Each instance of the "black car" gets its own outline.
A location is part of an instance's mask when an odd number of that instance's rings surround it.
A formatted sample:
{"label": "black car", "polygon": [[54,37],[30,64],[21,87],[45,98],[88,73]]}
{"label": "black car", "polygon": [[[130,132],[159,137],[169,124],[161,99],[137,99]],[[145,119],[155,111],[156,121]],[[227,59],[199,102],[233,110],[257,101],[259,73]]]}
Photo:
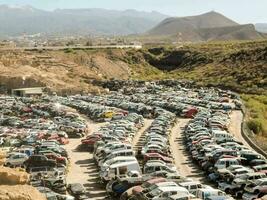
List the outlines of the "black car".
{"label": "black car", "polygon": [[82,184],[78,183],[73,183],[75,184],[69,184],[67,188],[67,189],[69,193],[70,194],[75,197],[76,200],[83,200],[88,199],[88,196],[86,195],[86,191]]}
{"label": "black car", "polygon": [[27,169],[31,168],[32,167],[40,167],[44,166],[51,167],[56,167],[56,161],[54,160],[48,159],[46,156],[42,155],[33,155],[29,157],[29,159],[24,162],[25,165]]}

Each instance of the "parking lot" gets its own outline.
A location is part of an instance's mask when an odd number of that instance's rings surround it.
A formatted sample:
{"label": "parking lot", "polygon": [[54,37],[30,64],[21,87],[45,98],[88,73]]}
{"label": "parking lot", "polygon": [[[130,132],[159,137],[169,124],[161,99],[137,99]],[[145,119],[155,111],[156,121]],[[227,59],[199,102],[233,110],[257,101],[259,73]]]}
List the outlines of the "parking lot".
{"label": "parking lot", "polygon": [[29,183],[51,199],[133,199],[182,199],[186,198],[211,199],[239,199],[250,200],[264,196],[266,191],[257,188],[259,183],[264,185],[267,165],[265,158],[253,151],[241,136],[241,125],[243,118],[241,111],[239,98],[233,93],[212,88],[199,89],[177,84],[173,86],[153,83],[136,83],[134,87],[122,84],[118,91],[114,91],[104,95],[71,96],[67,97],[19,98],[4,96],[0,98],[1,113],[0,130],[1,146],[8,150],[7,155],[6,167],[21,167],[31,174],[31,179]]}

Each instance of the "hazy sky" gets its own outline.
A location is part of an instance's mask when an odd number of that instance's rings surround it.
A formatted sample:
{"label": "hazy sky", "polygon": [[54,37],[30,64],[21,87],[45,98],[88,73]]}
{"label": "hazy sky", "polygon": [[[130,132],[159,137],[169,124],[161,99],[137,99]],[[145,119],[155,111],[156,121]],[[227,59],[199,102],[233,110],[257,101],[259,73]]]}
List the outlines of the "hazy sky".
{"label": "hazy sky", "polygon": [[0,4],[25,5],[30,5],[37,8],[48,10],[52,10],[58,8],[101,8],[121,10],[130,9],[134,9],[146,11],[151,11],[153,10],[161,12],[165,14],[176,16],[184,16],[200,14],[209,11],[214,10],[223,14],[235,20],[240,23],[252,23],[263,22],[267,23],[267,0],[0,0]]}

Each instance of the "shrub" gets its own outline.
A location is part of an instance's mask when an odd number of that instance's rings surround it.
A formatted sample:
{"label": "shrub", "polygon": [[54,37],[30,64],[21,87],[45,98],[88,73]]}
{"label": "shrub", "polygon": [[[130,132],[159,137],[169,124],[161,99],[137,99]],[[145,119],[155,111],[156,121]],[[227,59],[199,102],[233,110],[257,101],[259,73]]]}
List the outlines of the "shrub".
{"label": "shrub", "polygon": [[260,121],[256,119],[252,119],[248,121],[247,124],[250,130],[254,132],[253,133],[257,134],[262,133],[262,125]]}
{"label": "shrub", "polygon": [[71,48],[67,48],[69,49],[65,49],[64,52],[67,53],[73,53],[75,51]]}

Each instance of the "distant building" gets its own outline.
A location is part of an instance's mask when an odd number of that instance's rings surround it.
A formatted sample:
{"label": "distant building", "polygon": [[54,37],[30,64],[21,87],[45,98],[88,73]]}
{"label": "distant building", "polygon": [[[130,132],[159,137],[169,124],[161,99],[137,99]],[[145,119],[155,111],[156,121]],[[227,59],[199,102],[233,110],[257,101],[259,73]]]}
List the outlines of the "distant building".
{"label": "distant building", "polygon": [[13,96],[25,97],[36,96],[42,96],[43,94],[43,89],[45,88],[41,87],[35,87],[33,88],[24,88],[12,89],[11,93],[12,93]]}

